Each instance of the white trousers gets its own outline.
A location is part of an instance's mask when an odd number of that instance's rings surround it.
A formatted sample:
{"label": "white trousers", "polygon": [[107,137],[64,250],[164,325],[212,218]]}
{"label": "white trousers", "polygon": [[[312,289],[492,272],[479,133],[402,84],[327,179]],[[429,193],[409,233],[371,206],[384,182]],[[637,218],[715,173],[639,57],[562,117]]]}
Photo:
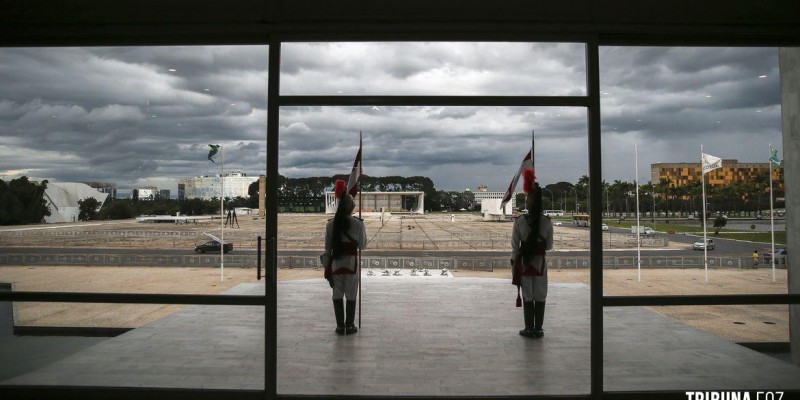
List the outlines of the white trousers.
{"label": "white trousers", "polygon": [[337,300],[341,299],[345,296],[348,301],[352,301],[356,300],[358,289],[358,274],[333,274],[333,294],[332,299]]}
{"label": "white trousers", "polygon": [[547,297],[548,285],[547,272],[546,269],[542,276],[521,276],[521,290],[524,302],[536,301],[539,302],[545,302]]}

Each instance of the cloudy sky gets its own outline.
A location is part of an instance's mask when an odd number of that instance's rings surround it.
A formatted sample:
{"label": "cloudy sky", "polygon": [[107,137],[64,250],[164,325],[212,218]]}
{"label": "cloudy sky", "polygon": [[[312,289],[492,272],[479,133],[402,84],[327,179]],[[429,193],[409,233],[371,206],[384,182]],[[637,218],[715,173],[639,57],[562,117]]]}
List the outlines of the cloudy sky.
{"label": "cloudy sky", "polygon": [[[267,46],[215,46],[211,47],[164,47],[0,49],[0,178],[6,180],[23,175],[55,181],[97,181],[115,183],[122,194],[136,187],[155,186],[175,192],[180,178],[219,173],[219,167],[206,160],[209,142],[223,144],[226,172],[240,170],[252,176],[265,172]],[[281,109],[280,174],[295,177],[348,173],[356,151],[359,131],[364,133],[364,172],[370,175],[423,175],[431,177],[438,189],[465,189],[485,185],[503,191],[529,146],[531,130],[536,130],[536,172],[542,182],[573,181],[588,173],[586,109],[578,108],[516,107],[294,107]],[[601,79],[604,180],[634,180],[634,143],[639,144],[640,178],[648,179],[650,162],[697,162],[701,144],[709,154],[749,162],[765,162],[768,142],[781,148],[780,98],[776,48],[638,48],[601,48]],[[475,43],[287,43],[282,51],[281,93],[289,95],[585,95],[584,45],[578,44]]]}

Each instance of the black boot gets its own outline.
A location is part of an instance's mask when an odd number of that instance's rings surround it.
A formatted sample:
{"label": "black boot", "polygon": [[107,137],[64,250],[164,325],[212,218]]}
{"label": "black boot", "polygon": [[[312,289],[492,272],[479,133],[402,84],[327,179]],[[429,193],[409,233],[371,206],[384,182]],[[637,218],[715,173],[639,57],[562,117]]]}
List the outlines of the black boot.
{"label": "black boot", "polygon": [[356,307],[356,300],[348,300],[346,303],[346,311],[345,332],[347,335],[356,333],[359,329],[355,326],[354,322]]}
{"label": "black boot", "polygon": [[544,315],[545,311],[545,307],[546,303],[543,301],[539,301],[541,302],[536,302],[535,311],[535,315],[534,338],[540,338],[544,336],[544,332],[542,328]]}
{"label": "black boot", "polygon": [[535,304],[532,300],[531,302],[525,301],[523,304],[524,321],[525,325],[525,329],[519,331],[519,335],[526,337],[534,337],[534,328]]}
{"label": "black boot", "polygon": [[338,299],[333,301],[334,309],[337,326],[335,332],[340,335],[345,335],[345,328],[344,303],[344,299]]}

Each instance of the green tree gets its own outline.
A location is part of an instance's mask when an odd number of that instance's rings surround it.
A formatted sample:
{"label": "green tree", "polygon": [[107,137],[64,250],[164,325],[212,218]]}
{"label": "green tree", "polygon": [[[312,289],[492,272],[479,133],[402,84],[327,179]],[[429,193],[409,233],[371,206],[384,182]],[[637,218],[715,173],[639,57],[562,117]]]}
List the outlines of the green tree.
{"label": "green tree", "polygon": [[715,229],[715,235],[719,235],[719,230],[726,226],[727,222],[727,218],[723,216],[719,216],[715,218],[713,226]]}
{"label": "green tree", "polygon": [[24,209],[21,202],[19,200],[11,191],[7,191],[0,194],[0,224],[5,225],[10,225],[23,224],[23,213]]}
{"label": "green tree", "polygon": [[23,176],[6,183],[0,180],[0,224],[17,224],[40,223],[44,217],[50,215],[50,211],[47,205],[44,194],[48,182],[45,180],[38,184],[34,182],[30,182],[27,177]]}
{"label": "green tree", "polygon": [[248,190],[248,194],[247,207],[255,209],[259,207],[259,182],[258,180],[249,185]]}
{"label": "green tree", "polygon": [[110,219],[114,220],[123,219],[128,219],[134,217],[134,210],[130,203],[130,200],[116,200],[102,207],[98,215],[98,219]]}
{"label": "green tree", "polygon": [[99,201],[92,197],[88,197],[78,201],[79,208],[79,212],[78,219],[82,221],[86,221],[93,220],[97,219],[98,209],[101,205]]}

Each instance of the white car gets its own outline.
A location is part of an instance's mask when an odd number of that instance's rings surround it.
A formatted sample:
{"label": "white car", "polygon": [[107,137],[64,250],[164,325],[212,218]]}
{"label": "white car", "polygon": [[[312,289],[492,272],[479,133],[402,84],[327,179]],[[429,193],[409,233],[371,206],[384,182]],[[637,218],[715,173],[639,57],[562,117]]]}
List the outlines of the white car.
{"label": "white car", "polygon": [[[776,249],[774,256],[776,265],[786,264],[787,254],[787,249]],[[772,256],[768,253],[764,253],[764,261],[769,265],[772,261]]]}
{"label": "white car", "polygon": [[[693,250],[703,250],[705,246],[702,240],[698,241],[693,244]],[[712,250],[716,247],[715,246],[713,239],[707,239],[706,241],[708,250]]]}
{"label": "white car", "polygon": [[554,221],[553,224],[555,226],[563,226],[563,222],[561,221]]}
{"label": "white car", "polygon": [[601,230],[606,231],[610,230],[609,229],[609,226],[607,224],[603,223],[601,226]]}

